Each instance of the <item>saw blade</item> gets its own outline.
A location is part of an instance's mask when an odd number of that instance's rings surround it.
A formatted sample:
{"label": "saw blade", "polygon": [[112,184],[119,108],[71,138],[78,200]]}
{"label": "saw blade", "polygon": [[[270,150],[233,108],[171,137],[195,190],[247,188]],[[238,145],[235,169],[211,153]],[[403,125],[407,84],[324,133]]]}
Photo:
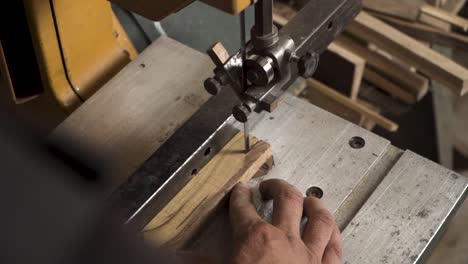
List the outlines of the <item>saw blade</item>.
{"label": "saw blade", "polygon": [[[247,88],[247,82],[245,66],[246,59],[246,30],[245,15],[245,11],[240,12],[240,38],[241,42],[242,64],[242,91],[245,92]],[[250,137],[248,119],[244,124],[244,131],[245,151],[246,153],[250,151]]]}

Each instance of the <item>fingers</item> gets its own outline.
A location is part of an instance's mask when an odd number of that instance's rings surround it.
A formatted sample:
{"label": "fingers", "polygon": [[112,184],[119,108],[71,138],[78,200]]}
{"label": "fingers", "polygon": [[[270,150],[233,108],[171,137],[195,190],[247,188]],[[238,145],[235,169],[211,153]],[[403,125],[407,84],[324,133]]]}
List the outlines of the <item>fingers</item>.
{"label": "fingers", "polygon": [[252,195],[249,187],[242,183],[235,186],[231,194],[230,201],[230,208],[229,212],[231,225],[235,234],[238,233],[242,233],[242,230],[247,230],[250,224],[256,221],[262,221],[251,201]]}
{"label": "fingers", "polygon": [[327,264],[342,263],[342,242],[340,234],[340,232],[336,224],[332,234],[331,239],[325,250],[322,261],[323,264]]}
{"label": "fingers", "polygon": [[308,197],[304,199],[304,213],[309,219],[303,234],[303,240],[305,244],[309,249],[314,254],[322,259],[326,248],[330,241],[334,230],[336,226],[335,222],[332,215],[327,209],[321,200],[314,198]]}
{"label": "fingers", "polygon": [[300,237],[300,224],[303,212],[303,202],[304,200],[302,194],[294,187],[285,181],[276,179],[275,179],[265,181],[260,184],[260,191],[265,198],[273,199],[274,207],[272,218],[272,224],[284,231],[287,235]]}

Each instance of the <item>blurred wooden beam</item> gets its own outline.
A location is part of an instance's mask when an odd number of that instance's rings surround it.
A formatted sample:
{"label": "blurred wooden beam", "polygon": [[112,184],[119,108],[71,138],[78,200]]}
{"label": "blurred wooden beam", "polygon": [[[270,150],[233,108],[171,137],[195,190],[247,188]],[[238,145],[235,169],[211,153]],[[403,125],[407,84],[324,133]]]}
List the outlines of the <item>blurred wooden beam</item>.
{"label": "blurred wooden beam", "polygon": [[432,27],[428,25],[417,22],[410,22],[389,16],[376,13],[373,13],[373,15],[395,27],[405,33],[415,38],[432,43],[441,45],[445,46],[456,47],[463,49],[468,49],[468,37],[454,32],[449,32],[439,29]]}
{"label": "blurred wooden beam", "polygon": [[328,48],[321,56],[319,65],[315,74],[314,73],[314,78],[327,85],[345,94],[349,94],[350,98],[354,100],[357,99],[365,67],[365,60],[347,49],[341,45],[332,43]]}
{"label": "blurred wooden beam", "polygon": [[[352,38],[344,34],[343,34],[335,40],[336,43],[345,47],[352,52],[366,60],[366,67],[384,77],[399,86],[408,93],[412,94],[416,101],[420,100],[428,93],[429,81],[425,78],[416,73],[411,71],[409,67],[405,67],[398,63],[376,52],[371,50]],[[414,99],[411,99],[412,102]]]}
{"label": "blurred wooden beam", "polygon": [[456,94],[461,96],[468,93],[468,70],[446,57],[436,52],[414,39],[365,12],[361,12],[356,19],[346,30],[357,38],[367,42],[372,43],[404,62],[417,68],[420,72],[441,83],[452,90]]}
{"label": "blurred wooden beam", "polygon": [[343,95],[331,88],[323,84],[316,80],[312,79],[307,80],[308,85],[317,91],[326,96],[354,111],[358,112],[367,118],[373,121],[378,125],[390,131],[394,132],[399,129],[399,125],[392,121],[382,116],[376,112],[367,108],[355,101]]}

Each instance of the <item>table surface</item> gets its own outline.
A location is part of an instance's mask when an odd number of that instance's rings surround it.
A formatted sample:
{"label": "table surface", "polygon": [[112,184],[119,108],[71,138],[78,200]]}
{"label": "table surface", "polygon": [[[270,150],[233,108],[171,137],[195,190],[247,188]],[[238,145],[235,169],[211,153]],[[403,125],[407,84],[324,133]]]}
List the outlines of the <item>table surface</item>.
{"label": "table surface", "polygon": [[[323,199],[328,207],[333,212],[342,231],[345,263],[415,263],[422,259],[427,248],[436,240],[448,218],[464,198],[467,190],[468,180],[459,175],[409,151],[402,151],[392,146],[389,141],[329,113],[303,100],[287,94],[276,111],[271,114],[263,114],[256,117],[257,121],[252,131],[253,135],[270,143],[273,148],[275,165],[270,173],[262,178],[281,178],[287,180],[303,191],[314,185],[322,188],[325,194]],[[213,66],[206,56],[169,38],[161,38],[153,44],[54,131],[52,138],[68,139],[87,146],[89,150],[111,153],[117,168],[110,169],[107,173],[116,178],[113,188],[129,175],[169,138],[208,98],[202,87],[203,80],[212,74]],[[225,209],[222,209],[195,240],[192,248],[221,259],[228,255],[230,233]],[[353,149],[348,142],[356,136],[365,140],[365,146],[360,149]],[[262,179],[258,179],[250,184],[254,187]],[[258,191],[255,196],[258,201]]]}

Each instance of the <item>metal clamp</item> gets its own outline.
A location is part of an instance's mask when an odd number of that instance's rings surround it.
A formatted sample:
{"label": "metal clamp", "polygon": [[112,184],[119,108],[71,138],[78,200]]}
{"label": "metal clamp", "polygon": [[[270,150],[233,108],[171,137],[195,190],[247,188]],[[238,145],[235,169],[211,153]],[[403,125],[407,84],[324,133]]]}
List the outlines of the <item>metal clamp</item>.
{"label": "metal clamp", "polygon": [[[229,86],[236,92],[242,103],[233,109],[233,113],[237,120],[245,123],[252,112],[273,111],[277,100],[298,75],[308,79],[315,73],[319,60],[319,55],[345,26],[357,15],[361,8],[360,0],[315,0],[306,5],[296,16],[293,20],[279,31],[273,24],[273,0],[259,0],[255,5],[255,25],[251,31],[252,38],[245,48],[247,60],[243,64],[241,51],[235,54],[221,64],[219,57],[212,58],[217,66],[215,70],[215,77],[205,81],[205,88],[212,94],[217,94],[222,87]],[[247,80],[247,87],[243,86],[242,77],[245,70]],[[226,52],[218,49],[218,53],[226,59]],[[213,48],[207,54],[213,53]],[[311,13],[319,15],[313,17]],[[326,14],[326,17],[319,14]]]}

